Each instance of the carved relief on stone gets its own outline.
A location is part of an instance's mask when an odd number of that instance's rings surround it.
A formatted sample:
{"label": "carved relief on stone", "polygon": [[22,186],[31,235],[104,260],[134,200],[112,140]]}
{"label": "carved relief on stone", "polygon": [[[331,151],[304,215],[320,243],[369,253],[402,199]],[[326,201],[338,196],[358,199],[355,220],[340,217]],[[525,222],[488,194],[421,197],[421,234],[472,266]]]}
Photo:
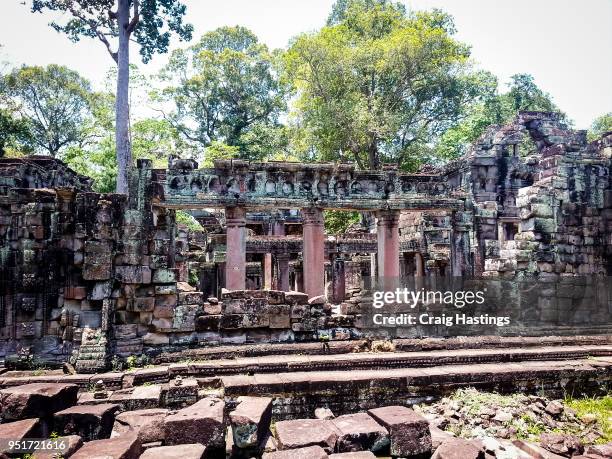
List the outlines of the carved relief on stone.
{"label": "carved relief on stone", "polygon": [[34,313],[36,309],[37,301],[36,297],[23,297],[21,301],[21,303],[20,307],[21,311],[27,314],[29,314]]}

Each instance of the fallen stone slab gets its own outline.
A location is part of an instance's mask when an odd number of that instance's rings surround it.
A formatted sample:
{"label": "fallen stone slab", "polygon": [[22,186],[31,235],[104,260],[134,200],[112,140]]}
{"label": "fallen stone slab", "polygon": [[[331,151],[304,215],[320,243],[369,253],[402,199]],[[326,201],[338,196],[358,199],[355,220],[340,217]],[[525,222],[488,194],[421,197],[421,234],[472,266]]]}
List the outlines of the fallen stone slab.
{"label": "fallen stone slab", "polygon": [[139,437],[142,444],[151,443],[165,440],[164,419],[170,412],[166,409],[157,408],[153,409],[149,409],[129,411],[118,414],[115,419],[111,434],[112,438],[131,432],[138,432]]}
{"label": "fallen stone slab", "polygon": [[302,448],[310,446],[320,446],[330,453],[334,451],[339,434],[338,430],[330,420],[308,419],[303,419],[301,420],[295,420],[281,421],[275,424],[276,437],[280,451],[281,450]]}
{"label": "fallen stone slab", "polygon": [[4,440],[21,440],[25,438],[38,438],[42,435],[41,430],[41,424],[39,418],[34,418],[32,419],[28,419],[7,423],[0,424],[0,440],[3,440],[0,446],[0,453],[4,453],[8,454],[8,446]]}
{"label": "fallen stone slab", "polygon": [[472,441],[460,438],[452,438],[445,441],[439,446],[431,457],[431,459],[485,459],[485,451],[478,445]]}
{"label": "fallen stone slab", "polygon": [[368,413],[376,421],[387,429],[389,433],[390,443],[390,451],[392,456],[407,457],[423,454],[430,452],[432,447],[432,441],[428,422],[423,416],[404,406],[390,406],[369,410]]}
{"label": "fallen stone slab", "polygon": [[234,445],[239,448],[246,448],[257,447],[270,429],[272,410],[272,398],[266,397],[255,397],[243,396],[238,398],[238,404],[235,410],[229,414],[232,429]]}
{"label": "fallen stone slab", "polygon": [[580,454],[584,451],[584,447],[581,441],[577,436],[568,434],[548,433],[544,433],[540,435],[540,445],[545,449],[555,454],[569,457]]}
{"label": "fallen stone slab", "polygon": [[73,435],[78,435],[87,441],[109,438],[112,430],[115,417],[115,413],[119,410],[120,406],[116,404],[104,403],[106,404],[88,405],[77,405],[58,412],[54,416],[54,425],[56,430],[64,434]]}
{"label": "fallen stone slab", "polygon": [[310,446],[310,447],[288,450],[272,452],[263,454],[262,459],[326,459],[329,457],[323,448],[319,446]]}
{"label": "fallen stone slab", "polygon": [[115,438],[99,440],[87,442],[70,458],[74,459],[137,459],[140,455],[142,451],[142,445],[136,433],[129,433]]}
{"label": "fallen stone slab", "polygon": [[109,398],[109,402],[121,404],[123,410],[128,411],[155,408],[159,407],[162,395],[162,385],[150,385],[148,386],[137,386],[132,388],[114,391]]}
{"label": "fallen stone slab", "polygon": [[164,420],[164,426],[165,440],[167,445],[189,444],[196,442],[215,449],[224,447],[225,428],[223,415],[225,404],[222,400],[214,397],[207,397],[188,407],[182,409],[174,414],[167,416]]}
{"label": "fallen stone slab", "polygon": [[24,385],[12,387],[0,390],[0,416],[6,421],[23,419],[24,418],[46,418],[56,412],[67,408],[77,403],[78,386],[74,384],[48,383],[33,383]]}
{"label": "fallen stone slab", "polygon": [[451,433],[443,430],[430,424],[430,432],[432,440],[432,451],[434,451],[445,441],[454,437],[455,436]]}
{"label": "fallen stone slab", "polygon": [[62,441],[64,446],[60,451],[51,451],[53,450],[37,452],[31,457],[34,459],[58,459],[58,457],[65,458],[71,457],[83,444],[81,437],[77,435],[67,435],[67,436],[58,437],[58,441]]}
{"label": "fallen stone slab", "polygon": [[358,413],[340,416],[331,421],[339,432],[339,436],[336,445],[336,452],[342,452],[367,451],[380,452],[388,450],[390,443],[389,432],[366,413]]}
{"label": "fallen stone slab", "polygon": [[355,452],[351,452],[339,453],[329,455],[329,459],[374,459],[377,457],[370,451],[359,451]]}
{"label": "fallen stone slab", "polygon": [[612,442],[608,443],[599,445],[591,445],[586,448],[585,453],[586,454],[600,455],[604,457],[612,457]]}
{"label": "fallen stone slab", "polygon": [[541,459],[561,459],[565,457],[551,452],[536,444],[522,440],[512,440],[513,445],[533,457]]}
{"label": "fallen stone slab", "polygon": [[147,449],[140,457],[140,459],[202,459],[205,454],[206,448],[203,444],[188,444],[156,447]]}

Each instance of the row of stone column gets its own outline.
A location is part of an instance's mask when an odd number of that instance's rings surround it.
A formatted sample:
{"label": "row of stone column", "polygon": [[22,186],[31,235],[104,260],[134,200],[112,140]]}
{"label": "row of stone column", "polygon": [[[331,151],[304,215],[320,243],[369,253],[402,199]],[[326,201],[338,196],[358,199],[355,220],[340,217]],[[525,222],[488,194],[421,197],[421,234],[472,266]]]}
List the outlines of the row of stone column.
{"label": "row of stone column", "polygon": [[[311,297],[324,294],[325,280],[325,239],[323,210],[319,208],[306,208],[301,210],[303,221],[303,246],[302,250],[303,266],[303,278],[304,292]],[[246,210],[242,207],[226,208],[226,236],[227,240],[226,265],[226,288],[230,290],[241,290],[245,289],[246,273]],[[399,259],[400,248],[399,233],[399,211],[385,210],[377,212],[378,258],[378,277],[390,279],[398,278],[400,274]],[[288,272],[289,254],[276,256],[278,285],[274,286],[280,290],[289,290],[289,281]],[[266,255],[264,285],[268,288],[272,287],[272,280],[270,276],[272,261],[271,255]],[[273,235],[284,235],[284,225],[280,222],[274,226]]]}

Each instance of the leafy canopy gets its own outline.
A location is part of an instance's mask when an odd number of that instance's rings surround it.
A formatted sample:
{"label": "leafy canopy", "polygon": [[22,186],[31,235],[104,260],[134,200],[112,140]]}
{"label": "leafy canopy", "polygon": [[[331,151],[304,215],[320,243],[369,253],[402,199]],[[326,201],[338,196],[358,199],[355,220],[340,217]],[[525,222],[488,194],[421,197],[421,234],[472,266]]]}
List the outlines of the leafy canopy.
{"label": "leafy canopy", "polygon": [[32,143],[37,149],[54,156],[70,145],[82,144],[91,137],[91,123],[90,98],[92,94],[89,82],[74,71],[62,66],[52,64],[46,67],[32,66],[24,66],[15,69],[5,76],[2,95],[20,116],[22,129],[27,125]]}
{"label": "leafy canopy", "polygon": [[453,125],[463,115],[463,108],[480,95],[481,74],[471,72],[468,47],[453,38],[454,26],[450,16],[437,10],[407,14],[401,5],[381,0],[345,0],[336,3],[327,25],[315,33],[303,34],[294,39],[283,60],[285,77],[292,85],[297,97],[291,117],[298,134],[293,144],[306,155],[313,153],[307,146],[313,145],[316,157],[325,160],[356,160],[361,167],[377,168],[384,162],[395,162],[406,168],[413,167],[418,148]]}
{"label": "leafy canopy", "polygon": [[[149,62],[154,53],[167,53],[169,45],[171,34],[175,33],[183,40],[189,40],[193,29],[192,25],[183,23],[183,17],[186,9],[185,5],[175,0],[129,0],[129,6],[134,8],[135,13],[129,25],[129,31],[133,33],[134,39],[140,47],[140,52],[143,62]],[[58,32],[66,33],[72,41],[77,42],[83,37],[97,38],[105,44],[113,59],[117,62],[117,52],[113,50],[110,39],[119,37],[116,0],[32,0],[32,12],[41,12],[47,10],[71,13],[69,19],[62,23],[54,21],[50,24]]]}
{"label": "leafy canopy", "polygon": [[238,149],[240,158],[262,159],[284,144],[284,133],[278,122],[279,116],[285,107],[284,90],[279,82],[273,67],[273,56],[251,31],[241,26],[221,28],[205,34],[194,46],[173,52],[168,64],[160,75],[167,85],[160,95],[160,99],[173,102],[174,111],[166,116],[185,138],[207,148],[214,142],[220,142]]}
{"label": "leafy canopy", "polygon": [[608,132],[612,131],[612,111],[596,118],[593,122],[590,129],[588,133],[588,137],[590,141],[596,140],[604,134]]}

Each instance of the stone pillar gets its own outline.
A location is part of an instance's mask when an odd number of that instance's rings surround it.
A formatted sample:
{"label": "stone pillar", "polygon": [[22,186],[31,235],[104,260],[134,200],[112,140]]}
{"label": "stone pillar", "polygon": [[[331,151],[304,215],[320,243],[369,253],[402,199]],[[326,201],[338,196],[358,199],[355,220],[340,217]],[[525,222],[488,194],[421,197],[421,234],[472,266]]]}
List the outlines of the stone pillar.
{"label": "stone pillar", "polygon": [[422,255],[418,252],[416,252],[414,256],[415,258],[415,276],[418,277],[423,277],[425,273],[424,266],[424,260]]}
{"label": "stone pillar", "polygon": [[262,270],[263,268],[263,288],[267,290],[272,289],[273,265],[272,254],[266,253],[264,256]]}
{"label": "stone pillar", "polygon": [[385,210],[378,212],[377,219],[378,249],[378,277],[390,279],[399,278],[400,273],[399,266],[400,247],[399,238],[399,211]]}
{"label": "stone pillar", "polygon": [[334,303],[341,303],[345,300],[346,292],[345,267],[345,262],[344,257],[340,254],[336,254],[332,260],[332,299]]}
{"label": "stone pillar", "polygon": [[299,263],[294,266],[294,275],[295,281],[294,290],[300,292],[304,292],[303,268],[303,263]]}
{"label": "stone pillar", "polygon": [[276,254],[276,274],[275,278],[276,282],[275,289],[283,291],[290,291],[289,276],[289,264],[290,254]]}
{"label": "stone pillar", "polygon": [[232,207],[225,210],[226,222],[226,264],[225,271],[226,275],[225,283],[227,290],[244,290],[246,282],[246,210],[242,207]]}
{"label": "stone pillar", "polygon": [[[274,257],[274,268],[272,284],[273,288],[277,290],[288,291],[290,290],[289,283],[289,254],[276,254]],[[285,236],[285,226],[284,222],[280,216],[275,216],[275,220],[272,224],[272,234],[275,236]]]}
{"label": "stone pillar", "polygon": [[324,278],[325,274],[324,257],[324,225],[322,208],[307,208],[302,210],[303,222],[303,268],[304,292],[310,297],[320,296],[324,294]]}

